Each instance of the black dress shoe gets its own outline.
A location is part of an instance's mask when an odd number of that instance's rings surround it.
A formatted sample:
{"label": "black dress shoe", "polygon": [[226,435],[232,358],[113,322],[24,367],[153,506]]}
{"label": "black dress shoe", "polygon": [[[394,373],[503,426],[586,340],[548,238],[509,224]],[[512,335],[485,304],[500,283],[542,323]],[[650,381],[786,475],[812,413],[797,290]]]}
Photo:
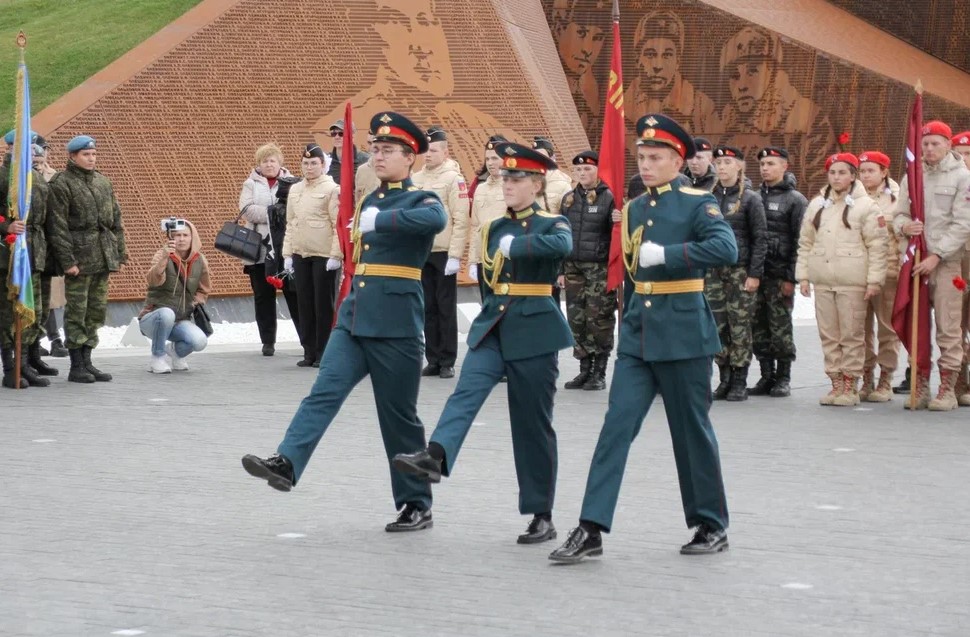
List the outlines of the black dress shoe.
{"label": "black dress shoe", "polygon": [[249,474],[255,477],[267,480],[269,486],[280,491],[288,492],[292,489],[294,476],[291,462],[286,458],[277,454],[265,459],[260,458],[254,455],[248,454],[242,458],[242,465]]}
{"label": "black dress shoe", "polygon": [[442,368],[438,365],[434,364],[428,364],[423,368],[421,372],[421,376],[426,377],[435,376],[439,376]]}
{"label": "black dress shoe", "polygon": [[528,526],[527,531],[523,534],[518,536],[517,543],[522,544],[535,544],[554,539],[558,536],[552,521],[543,517],[535,516]]}
{"label": "black dress shoe", "polygon": [[433,457],[426,449],[410,454],[396,454],[392,460],[392,466],[396,469],[402,472],[417,476],[432,483],[438,483],[441,481],[442,469],[442,462]]}
{"label": "black dress shoe", "polygon": [[432,514],[430,510],[423,510],[412,504],[407,504],[401,512],[396,520],[386,525],[385,530],[388,532],[406,532],[420,530],[433,527]]}
{"label": "black dress shoe", "polygon": [[576,563],[587,557],[603,555],[601,533],[592,534],[580,525],[571,531],[565,543],[550,554],[549,559],[556,562],[565,563]]}
{"label": "black dress shoe", "polygon": [[696,555],[717,553],[728,549],[729,547],[726,531],[722,529],[716,529],[705,524],[703,524],[698,527],[692,540],[681,547],[680,553],[686,555]]}
{"label": "black dress shoe", "polygon": [[275,353],[275,346],[271,344],[264,344],[262,347],[262,356],[272,357]]}
{"label": "black dress shoe", "polygon": [[299,367],[311,367],[313,364],[313,360],[310,360],[304,359],[299,361],[295,364]]}
{"label": "black dress shoe", "polygon": [[440,378],[447,379],[453,378],[455,375],[455,370],[453,366],[442,366],[439,373]]}

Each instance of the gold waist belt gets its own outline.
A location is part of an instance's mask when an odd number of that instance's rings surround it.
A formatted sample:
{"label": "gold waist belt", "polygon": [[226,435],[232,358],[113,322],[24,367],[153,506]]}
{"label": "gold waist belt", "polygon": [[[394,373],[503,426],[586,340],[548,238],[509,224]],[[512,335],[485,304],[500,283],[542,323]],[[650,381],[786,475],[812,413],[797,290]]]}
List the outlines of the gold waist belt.
{"label": "gold waist belt", "polygon": [[422,273],[421,269],[412,267],[393,265],[365,263],[355,265],[354,274],[362,276],[379,276],[417,280],[420,281]]}
{"label": "gold waist belt", "polygon": [[552,296],[552,285],[548,284],[518,283],[499,283],[492,287],[494,293],[498,295],[509,296],[535,297]]}
{"label": "gold waist belt", "polygon": [[648,295],[652,294],[656,295],[673,294],[696,292],[703,292],[704,288],[704,279],[686,279],[685,280],[646,282],[642,282],[638,281],[634,282],[634,289],[636,293]]}

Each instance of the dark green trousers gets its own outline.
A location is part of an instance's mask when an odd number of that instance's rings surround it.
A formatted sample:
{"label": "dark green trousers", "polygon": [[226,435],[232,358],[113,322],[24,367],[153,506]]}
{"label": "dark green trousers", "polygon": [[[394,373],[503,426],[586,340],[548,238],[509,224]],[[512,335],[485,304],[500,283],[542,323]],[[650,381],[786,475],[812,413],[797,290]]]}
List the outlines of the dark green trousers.
{"label": "dark green trousers", "polygon": [[514,458],[519,489],[519,511],[523,514],[549,513],[553,507],[558,464],[557,438],[552,425],[553,405],[558,375],[558,358],[555,352],[521,360],[507,361],[502,356],[499,338],[491,333],[477,347],[466,354],[457,386],[447,402],[430,440],[445,448],[444,475],[450,475],[465,438],[484,402],[503,376],[508,376],[507,387]]}
{"label": "dark green trousers", "polygon": [[[8,298],[7,284],[10,272],[0,272],[0,342],[4,349],[12,349],[14,344],[15,323],[14,325],[13,302]],[[21,342],[23,349],[32,344],[43,334],[42,321],[45,314],[45,309],[41,293],[41,275],[37,273],[32,273],[32,283],[35,306],[35,321],[29,325],[23,326]]]}
{"label": "dark green trousers", "polygon": [[108,273],[71,276],[65,277],[66,306],[64,312],[64,326],[68,349],[76,349],[84,346],[96,348],[98,344],[98,330],[104,325],[107,311],[108,281]]}
{"label": "dark green trousers", "polygon": [[391,484],[395,506],[399,509],[410,502],[423,509],[430,509],[432,501],[430,486],[423,480],[401,472],[390,466],[390,459],[398,453],[411,453],[425,448],[424,428],[416,409],[423,353],[421,338],[360,338],[339,327],[332,332],[323,356],[318,374],[309,395],[302,401],[277,451],[293,463],[295,482],[299,480],[317,445],[354,387],[366,376],[370,375],[377,406],[378,418],[391,476]]}
{"label": "dark green trousers", "polygon": [[709,418],[711,359],[707,357],[675,361],[650,363],[621,353],[616,362],[611,384],[608,409],[591,464],[580,519],[597,523],[606,531],[610,530],[629,451],[657,394],[662,395],[674,451],[685,518],[689,529],[705,522],[716,528],[727,529],[729,520],[720,466],[717,440]]}

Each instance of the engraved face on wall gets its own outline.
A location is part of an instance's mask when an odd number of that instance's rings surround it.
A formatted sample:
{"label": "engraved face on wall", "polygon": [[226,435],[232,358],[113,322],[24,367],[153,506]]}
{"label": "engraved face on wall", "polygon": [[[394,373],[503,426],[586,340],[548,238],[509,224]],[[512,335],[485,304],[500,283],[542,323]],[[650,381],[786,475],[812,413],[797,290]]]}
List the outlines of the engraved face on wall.
{"label": "engraved face on wall", "polygon": [[727,69],[727,74],[730,93],[740,113],[749,113],[753,111],[757,104],[765,95],[774,73],[773,65],[767,61],[754,61],[735,65],[733,69]]}
{"label": "engraved face on wall", "polygon": [[565,13],[559,13],[554,20],[553,27],[559,54],[567,74],[581,75],[590,71],[599,57],[606,39],[606,30],[599,26],[567,16]]}
{"label": "engraved face on wall", "polygon": [[384,43],[384,51],[387,66],[401,81],[438,96],[448,96],[455,89],[451,58],[445,32],[436,13],[436,2],[432,0],[377,0],[374,28]]}
{"label": "engraved face on wall", "polygon": [[648,92],[662,95],[670,91],[671,85],[680,66],[680,53],[674,40],[667,38],[655,38],[644,41],[640,47],[637,62],[637,69],[640,74],[643,89]]}

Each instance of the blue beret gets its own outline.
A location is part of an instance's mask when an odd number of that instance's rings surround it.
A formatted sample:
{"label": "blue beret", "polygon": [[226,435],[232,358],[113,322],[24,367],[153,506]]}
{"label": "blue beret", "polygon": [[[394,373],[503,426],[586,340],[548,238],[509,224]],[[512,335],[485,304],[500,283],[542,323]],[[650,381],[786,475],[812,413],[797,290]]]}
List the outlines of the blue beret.
{"label": "blue beret", "polygon": [[[13,145],[14,143],[16,130],[14,129],[9,130],[3,138],[5,143],[9,145]],[[38,136],[38,134],[34,131],[30,132],[31,143],[34,143]]]}
{"label": "blue beret", "polygon": [[92,149],[96,149],[95,141],[91,136],[81,135],[75,137],[68,142],[67,147],[67,152],[72,153],[78,152],[82,150]]}

